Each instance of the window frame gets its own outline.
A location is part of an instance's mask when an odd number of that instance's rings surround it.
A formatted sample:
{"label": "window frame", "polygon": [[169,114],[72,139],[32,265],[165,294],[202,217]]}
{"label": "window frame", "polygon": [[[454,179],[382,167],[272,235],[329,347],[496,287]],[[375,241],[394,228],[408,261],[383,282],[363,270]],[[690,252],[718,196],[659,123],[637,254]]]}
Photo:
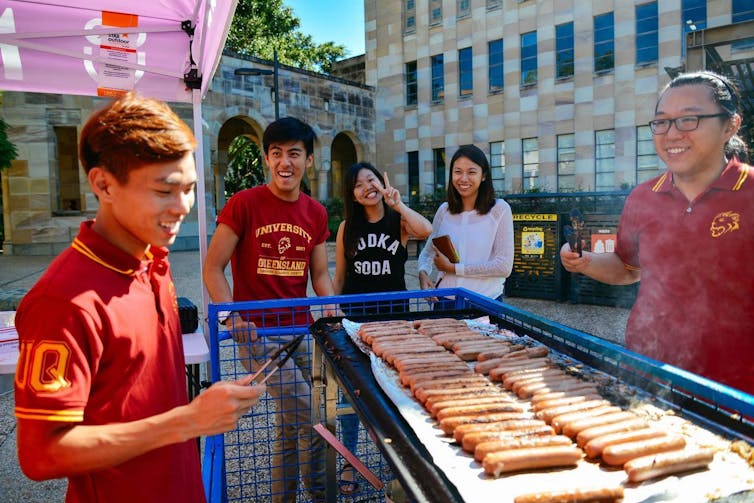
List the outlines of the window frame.
{"label": "window frame", "polygon": [[658,3],[654,1],[635,6],[635,28],[636,30],[635,41],[636,66],[656,64],[659,59],[659,30]]}
{"label": "window frame", "polygon": [[[539,177],[539,142],[538,137],[532,137],[528,138],[522,138],[522,192],[531,192],[537,189],[541,189],[535,182]],[[527,144],[537,147],[533,149],[527,149]],[[527,180],[530,180],[529,187],[527,187]],[[530,160],[534,158],[533,162]]]}
{"label": "window frame", "polygon": [[506,159],[505,156],[505,140],[494,142],[489,142],[490,152],[490,169],[493,188],[496,193],[501,193],[505,192]]}
{"label": "window frame", "polygon": [[420,183],[419,160],[419,151],[408,151],[407,155],[408,192],[409,203],[410,205],[419,200],[420,196]]}
{"label": "window frame", "polygon": [[418,105],[418,85],[417,62],[415,59],[414,61],[406,62],[404,66],[405,76],[405,82],[406,104],[409,107]]}
{"label": "window frame", "polygon": [[444,101],[444,55],[442,53],[431,56],[431,99],[432,103],[439,103]]}
{"label": "window frame", "polygon": [[[595,157],[595,168],[594,183],[595,191],[606,191],[615,190],[616,186],[615,171],[615,158],[616,136],[615,129],[599,130],[594,132]],[[600,177],[606,177],[610,176],[612,182],[607,184],[600,180]],[[602,141],[606,138],[612,141]],[[608,149],[606,154],[604,148]]]}
{"label": "window frame", "polygon": [[[660,160],[654,145],[654,139],[649,125],[641,125],[636,127],[636,154],[635,177],[637,185],[643,182],[651,179],[659,175],[660,169]],[[651,149],[642,149],[641,146],[651,146]],[[651,165],[654,169],[648,169]]]}
{"label": "window frame", "polygon": [[[575,63],[574,54],[574,23],[572,22],[563,23],[555,27],[556,31],[556,78],[562,79],[574,76],[574,67]],[[570,29],[570,33],[560,33],[564,30]]]}
{"label": "window frame", "polygon": [[[593,35],[594,39],[593,48],[593,57],[594,73],[599,74],[613,71],[615,66],[615,31],[614,12],[612,11],[593,17]],[[601,26],[604,21],[605,26]],[[607,21],[609,18],[609,26]]]}
{"label": "window frame", "polygon": [[[575,133],[560,134],[556,136],[557,156],[557,192],[576,191],[576,179],[575,166],[576,154]],[[567,187],[563,182],[567,180],[571,182]],[[566,140],[570,140],[569,144],[562,145]],[[568,166],[568,170],[563,168]]]}
{"label": "window frame", "polygon": [[470,46],[458,50],[458,75],[459,97],[469,97],[473,95],[473,58],[472,49]]}
{"label": "window frame", "polygon": [[[496,93],[504,91],[504,42],[502,38],[494,40],[488,42],[488,89],[490,93]],[[499,50],[495,47],[499,44]]]}
{"label": "window frame", "polygon": [[[537,31],[533,30],[520,35],[520,39],[521,55],[520,59],[521,81],[521,86],[532,86],[536,85],[538,80],[537,69],[538,62],[537,45]],[[533,36],[533,44],[531,39]]]}

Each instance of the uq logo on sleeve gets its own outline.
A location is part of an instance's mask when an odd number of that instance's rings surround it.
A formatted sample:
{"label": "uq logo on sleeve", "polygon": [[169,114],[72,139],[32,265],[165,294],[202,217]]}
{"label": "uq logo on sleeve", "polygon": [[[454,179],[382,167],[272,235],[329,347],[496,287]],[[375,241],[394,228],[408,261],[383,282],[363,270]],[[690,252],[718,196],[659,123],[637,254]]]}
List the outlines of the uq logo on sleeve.
{"label": "uq logo on sleeve", "polygon": [[71,383],[67,376],[71,353],[69,346],[65,342],[57,341],[43,341],[30,341],[21,343],[16,375],[16,385],[20,388],[30,388],[36,393],[54,393],[70,387]]}

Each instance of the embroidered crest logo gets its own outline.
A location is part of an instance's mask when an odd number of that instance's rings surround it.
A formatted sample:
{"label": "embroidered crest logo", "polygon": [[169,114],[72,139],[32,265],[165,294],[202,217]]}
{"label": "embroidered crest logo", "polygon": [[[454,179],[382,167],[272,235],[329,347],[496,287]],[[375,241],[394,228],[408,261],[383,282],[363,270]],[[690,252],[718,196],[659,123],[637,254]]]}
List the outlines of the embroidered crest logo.
{"label": "embroidered crest logo", "polygon": [[283,255],[291,246],[291,242],[289,237],[284,237],[279,240],[278,245],[278,251],[280,255]]}
{"label": "embroidered crest logo", "polygon": [[714,218],[710,227],[711,236],[715,238],[719,237],[726,233],[735,231],[739,229],[739,224],[740,216],[737,212],[727,211],[717,214]]}

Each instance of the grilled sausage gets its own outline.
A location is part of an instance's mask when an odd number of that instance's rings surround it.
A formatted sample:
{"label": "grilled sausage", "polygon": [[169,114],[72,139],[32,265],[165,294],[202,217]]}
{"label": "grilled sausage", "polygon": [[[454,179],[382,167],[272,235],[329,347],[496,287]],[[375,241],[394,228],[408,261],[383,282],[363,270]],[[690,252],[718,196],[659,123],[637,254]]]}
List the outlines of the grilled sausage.
{"label": "grilled sausage", "polygon": [[495,477],[503,473],[532,469],[575,466],[584,454],[576,446],[551,446],[549,447],[536,447],[491,453],[485,457],[482,464],[486,473]]}
{"label": "grilled sausage", "polygon": [[533,419],[530,414],[523,412],[504,412],[500,413],[476,414],[473,415],[455,416],[446,418],[437,423],[445,435],[453,435],[456,428],[462,425],[469,424],[485,424],[505,421],[525,419]]}
{"label": "grilled sausage", "polygon": [[555,430],[559,433],[563,432],[564,425],[577,420],[607,414],[611,412],[620,412],[620,408],[610,405],[603,405],[594,409],[575,411],[577,412],[570,412],[556,416],[550,419],[550,423]]}
{"label": "grilled sausage", "polygon": [[455,397],[462,397],[500,395],[500,390],[492,386],[480,386],[475,387],[459,388],[437,389],[419,390],[414,395],[417,400],[423,404],[425,403],[428,398],[432,396],[437,397],[441,397],[444,399],[449,399]]}
{"label": "grilled sausage", "polygon": [[459,407],[475,405],[498,404],[504,404],[509,406],[505,412],[523,412],[524,408],[520,405],[514,403],[507,397],[503,395],[498,396],[490,395],[490,396],[467,398],[460,398],[435,402],[431,403],[429,401],[425,404],[425,408],[429,411],[431,416],[435,417],[443,410],[454,407]]}
{"label": "grilled sausage", "polygon": [[639,440],[662,437],[668,434],[660,430],[649,428],[642,428],[640,429],[604,434],[590,440],[582,447],[588,457],[593,459],[600,457],[605,447],[622,443]]}
{"label": "grilled sausage", "polygon": [[612,503],[623,499],[624,493],[623,487],[618,486],[616,487],[610,487],[582,489],[568,489],[552,491],[532,493],[516,496],[513,503]]}
{"label": "grilled sausage", "polygon": [[533,425],[526,427],[521,427],[516,429],[495,431],[489,431],[471,432],[464,435],[460,443],[464,451],[471,453],[475,451],[476,446],[485,441],[519,438],[528,438],[538,436],[554,436],[552,428],[547,425]]}
{"label": "grilled sausage", "polygon": [[547,435],[543,436],[520,437],[486,441],[478,443],[474,450],[474,456],[476,461],[480,462],[490,453],[522,448],[552,446],[567,446],[572,445],[572,441],[567,437],[560,435]]}
{"label": "grilled sausage", "polygon": [[599,407],[610,405],[609,401],[602,399],[596,399],[581,402],[547,408],[537,411],[535,415],[547,422],[551,421],[556,416],[574,412],[585,411]]}
{"label": "grilled sausage", "polygon": [[638,482],[665,475],[693,470],[708,466],[712,461],[715,453],[710,449],[703,449],[701,450],[680,450],[639,457],[629,461],[623,466],[628,476],[628,480],[632,482]]}
{"label": "grilled sausage", "polygon": [[460,406],[448,407],[438,411],[436,416],[439,421],[448,417],[463,415],[469,415],[479,413],[510,412],[522,412],[522,407],[511,402],[505,401],[506,402]]}
{"label": "grilled sausage", "polygon": [[667,436],[662,437],[635,441],[607,446],[602,453],[602,459],[606,464],[615,466],[622,465],[631,460],[640,457],[658,453],[684,449],[686,442],[682,436]]}
{"label": "grilled sausage", "polygon": [[569,405],[583,402],[588,400],[592,400],[601,398],[599,395],[594,394],[590,395],[565,396],[560,398],[554,398],[547,400],[541,400],[536,403],[532,402],[532,409],[536,412],[554,407]]}
{"label": "grilled sausage", "polygon": [[568,436],[575,436],[578,446],[583,448],[590,441],[601,436],[614,433],[632,431],[642,429],[648,426],[647,422],[643,419],[635,416],[619,421],[613,421],[617,416],[611,418],[607,418],[607,423],[576,431],[578,425],[568,428],[568,433],[563,432]]}

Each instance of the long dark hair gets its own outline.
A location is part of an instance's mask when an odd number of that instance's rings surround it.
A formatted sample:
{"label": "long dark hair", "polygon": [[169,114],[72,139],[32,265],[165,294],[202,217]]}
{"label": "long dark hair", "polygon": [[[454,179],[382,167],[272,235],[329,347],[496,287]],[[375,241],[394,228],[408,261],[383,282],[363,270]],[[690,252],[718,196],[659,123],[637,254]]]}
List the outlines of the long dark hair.
{"label": "long dark hair", "polygon": [[[728,77],[709,71],[700,71],[681,74],[672,80],[663,90],[660,96],[661,99],[667,89],[690,85],[703,85],[711,88],[713,101],[728,115],[726,120],[737,114],[740,115],[741,103],[740,90]],[[748,159],[747,145],[741,137],[736,134],[729,139],[724,148],[725,157],[730,158],[734,156],[745,163]]]}
{"label": "long dark hair", "polygon": [[[381,183],[384,188],[385,182],[383,175],[371,164],[367,162],[359,162],[351,166],[346,172],[343,187],[344,217],[345,217],[344,236],[344,242],[345,252],[347,257],[353,257],[356,252],[358,238],[364,229],[367,223],[366,213],[363,205],[357,202],[354,197],[354,189],[359,172],[363,169],[370,170]],[[397,213],[385,204],[384,199],[381,202],[384,208],[385,218],[392,219]]]}
{"label": "long dark hair", "polygon": [[453,184],[453,171],[455,162],[460,158],[466,158],[481,167],[482,171],[482,181],[479,188],[474,207],[479,214],[483,215],[488,213],[495,204],[495,196],[491,176],[491,171],[489,163],[486,156],[483,151],[474,145],[461,145],[451,158],[449,172],[449,179],[447,189],[447,200],[450,213],[457,214],[463,212],[463,205],[462,198]]}

